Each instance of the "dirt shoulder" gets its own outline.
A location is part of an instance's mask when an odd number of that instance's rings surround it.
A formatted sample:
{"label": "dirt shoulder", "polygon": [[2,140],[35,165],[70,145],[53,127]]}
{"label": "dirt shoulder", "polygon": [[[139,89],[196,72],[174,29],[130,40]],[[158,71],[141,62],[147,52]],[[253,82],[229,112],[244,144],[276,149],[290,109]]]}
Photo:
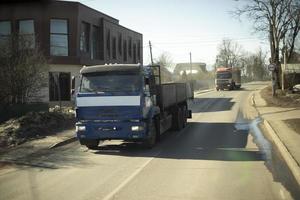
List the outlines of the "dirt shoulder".
{"label": "dirt shoulder", "polygon": [[300,94],[290,94],[286,92],[279,90],[276,91],[277,95],[276,97],[272,97],[272,89],[270,85],[262,90],[260,94],[261,94],[262,98],[266,101],[267,105],[268,106],[273,107],[277,107],[292,108],[299,107],[300,109]]}
{"label": "dirt shoulder", "polygon": [[[262,98],[266,101],[267,105],[267,106],[272,107],[291,108],[295,108],[300,110],[300,94],[290,94],[286,92],[280,91],[282,90],[277,90],[277,95],[276,97],[272,97],[272,90],[271,86],[269,86],[265,88],[260,92]],[[287,124],[287,125],[297,133],[300,134],[300,116],[299,117],[292,119],[288,119],[283,121]]]}
{"label": "dirt shoulder", "polygon": [[19,118],[12,119],[0,124],[0,148],[6,148],[16,146],[35,139],[40,139],[50,135],[53,135],[60,131],[74,127],[75,122],[74,113],[67,110],[62,111],[42,112],[31,112]]}
{"label": "dirt shoulder", "polygon": [[289,119],[284,121],[289,127],[293,129],[296,133],[300,134],[300,118],[295,118],[297,119]]}

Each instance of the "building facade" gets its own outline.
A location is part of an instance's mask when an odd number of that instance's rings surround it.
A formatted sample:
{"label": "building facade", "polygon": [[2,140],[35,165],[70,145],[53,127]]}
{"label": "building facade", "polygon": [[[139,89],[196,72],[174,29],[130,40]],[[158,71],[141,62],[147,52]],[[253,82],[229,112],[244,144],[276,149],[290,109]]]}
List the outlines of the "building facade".
{"label": "building facade", "polygon": [[143,63],[143,50],[142,46],[143,42],[142,34],[131,30],[120,25],[118,20],[105,14],[84,5],[78,2],[54,1],[34,2],[25,2],[19,1],[12,3],[0,4],[0,39],[15,33],[25,36],[31,40],[33,46],[38,45],[40,49],[47,59],[50,68],[49,73],[49,81],[48,88],[43,89],[39,95],[42,101],[55,103],[60,100],[68,102],[71,100],[70,89],[72,76],[78,76],[79,72],[83,65],[93,65],[113,63]]}

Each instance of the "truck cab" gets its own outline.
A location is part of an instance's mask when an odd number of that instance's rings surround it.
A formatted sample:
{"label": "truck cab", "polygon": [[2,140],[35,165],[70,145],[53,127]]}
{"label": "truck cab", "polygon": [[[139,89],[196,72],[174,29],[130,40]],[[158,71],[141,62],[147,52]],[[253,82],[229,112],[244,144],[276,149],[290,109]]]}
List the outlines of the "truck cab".
{"label": "truck cab", "polygon": [[216,90],[220,90],[227,89],[231,90],[238,89],[241,87],[241,72],[239,68],[233,67],[220,67],[216,69],[215,82]]}
{"label": "truck cab", "polygon": [[165,85],[161,84],[160,77],[160,67],[148,66],[144,66],[137,64],[116,64],[112,65],[100,65],[81,68],[80,86],[76,95],[76,134],[81,144],[86,146],[91,149],[97,148],[99,141],[108,140],[114,140],[137,141],[142,142],[148,147],[153,147],[161,134],[172,127],[183,127],[187,117],[191,116],[191,112],[188,112],[187,105],[187,85],[184,83],[170,83]]}

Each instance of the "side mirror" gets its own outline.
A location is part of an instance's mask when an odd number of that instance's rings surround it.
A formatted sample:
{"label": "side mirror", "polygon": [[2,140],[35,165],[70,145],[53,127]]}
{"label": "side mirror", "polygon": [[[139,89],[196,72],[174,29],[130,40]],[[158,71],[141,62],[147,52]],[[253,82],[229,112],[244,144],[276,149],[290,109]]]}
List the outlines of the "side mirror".
{"label": "side mirror", "polygon": [[72,76],[71,83],[71,95],[73,96],[75,93],[75,76]]}
{"label": "side mirror", "polygon": [[71,89],[74,90],[75,88],[75,76],[72,76],[71,83]]}

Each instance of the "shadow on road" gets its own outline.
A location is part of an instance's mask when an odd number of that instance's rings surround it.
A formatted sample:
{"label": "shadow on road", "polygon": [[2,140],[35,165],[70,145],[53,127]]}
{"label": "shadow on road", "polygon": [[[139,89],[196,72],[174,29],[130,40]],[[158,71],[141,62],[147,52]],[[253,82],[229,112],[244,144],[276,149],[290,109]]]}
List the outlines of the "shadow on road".
{"label": "shadow on road", "polygon": [[[108,144],[100,146],[98,150],[94,152],[96,154],[135,157],[153,157],[169,159],[180,159],[203,160],[239,161],[259,161],[264,160],[262,153],[255,149],[246,149],[248,134],[248,130],[237,130],[234,123],[189,123],[189,126],[184,130],[179,133],[168,133],[163,137],[161,142],[152,150],[144,150],[141,144],[131,143],[127,143],[125,142],[120,145],[114,145]],[[162,150],[159,154],[155,154],[158,148]]]}
{"label": "shadow on road", "polygon": [[223,98],[217,97],[219,98],[195,98],[193,101],[192,109],[193,113],[213,112],[224,111],[229,111],[234,106],[235,102],[232,102],[232,98]]}
{"label": "shadow on road", "polygon": [[12,159],[7,162],[21,167],[33,167],[47,169],[56,169],[72,167],[87,167],[95,165],[97,157],[91,159],[89,154],[96,155],[106,155],[132,157],[151,157],[169,159],[178,159],[182,160],[186,159],[193,160],[208,160],[231,161],[259,161],[263,160],[263,155],[259,151],[245,148],[247,144],[248,134],[249,136],[248,130],[239,130],[234,123],[200,123],[192,122],[183,130],[179,132],[169,132],[163,135],[161,141],[152,149],[145,149],[142,144],[138,143],[123,142],[118,145],[110,142],[105,143],[99,146],[98,150],[88,150],[83,147],[79,147],[77,142],[63,147],[59,147],[55,149],[42,151],[31,154],[26,157]]}

